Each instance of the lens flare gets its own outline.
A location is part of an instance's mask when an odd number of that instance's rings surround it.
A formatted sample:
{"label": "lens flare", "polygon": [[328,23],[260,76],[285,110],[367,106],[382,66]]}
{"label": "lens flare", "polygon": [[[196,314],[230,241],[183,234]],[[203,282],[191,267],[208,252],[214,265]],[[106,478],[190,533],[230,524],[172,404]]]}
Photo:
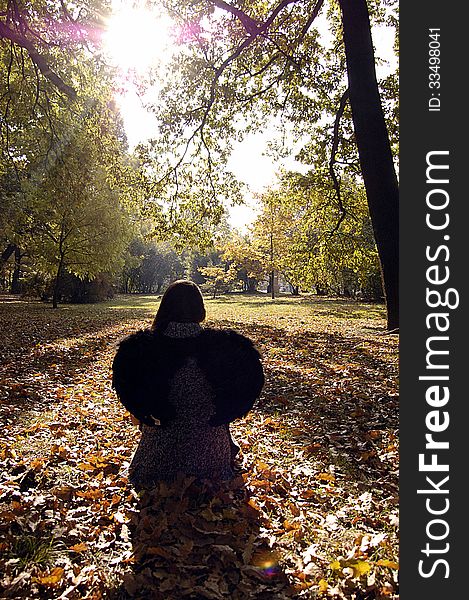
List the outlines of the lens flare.
{"label": "lens flare", "polygon": [[260,551],[255,554],[252,561],[253,565],[262,570],[263,575],[268,579],[278,576],[281,570],[276,553],[269,550]]}
{"label": "lens flare", "polygon": [[114,65],[123,70],[132,70],[141,74],[153,67],[165,62],[171,54],[175,39],[173,29],[173,23],[169,17],[154,10],[141,6],[131,7],[121,2],[120,6],[116,6],[113,15],[108,19],[103,40],[104,47]]}

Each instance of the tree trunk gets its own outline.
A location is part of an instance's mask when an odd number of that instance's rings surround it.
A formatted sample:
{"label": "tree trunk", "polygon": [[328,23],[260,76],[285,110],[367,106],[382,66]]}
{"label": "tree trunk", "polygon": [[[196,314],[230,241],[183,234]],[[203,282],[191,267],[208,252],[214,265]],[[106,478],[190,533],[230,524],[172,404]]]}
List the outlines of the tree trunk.
{"label": "tree trunk", "polygon": [[399,327],[399,202],[398,184],[376,78],[374,56],[368,10],[366,0],[339,0],[342,12],[343,31],[352,115],[361,168],[367,196],[368,205],[379,256],[387,309],[387,329],[394,329]]}
{"label": "tree trunk", "polygon": [[6,263],[15,250],[17,245],[10,243],[5,249],[2,253],[0,260],[0,271],[3,271],[3,269]]}
{"label": "tree trunk", "polygon": [[[274,253],[273,232],[271,228],[270,235],[270,255],[271,269],[270,280],[270,287],[271,299],[275,299],[274,275],[274,270],[273,266],[274,262]],[[271,212],[272,215],[272,205],[270,206]],[[272,224],[272,229],[273,227],[273,222]]]}
{"label": "tree trunk", "polygon": [[269,274],[269,282],[267,288],[267,293],[270,294],[271,298],[275,300],[275,271],[271,271]]}
{"label": "tree trunk", "polygon": [[248,278],[247,289],[248,292],[253,293],[257,291],[257,287],[258,283],[257,279],[253,278]]}
{"label": "tree trunk", "polygon": [[56,278],[55,279],[53,293],[52,302],[52,306],[54,309],[58,308],[58,304],[60,289],[62,273],[63,265],[63,257],[61,256],[57,270]]}
{"label": "tree trunk", "polygon": [[13,294],[20,294],[20,285],[21,263],[21,259],[22,257],[20,248],[17,246],[15,246],[15,258],[13,274],[12,273],[11,292]]}
{"label": "tree trunk", "polygon": [[325,289],[320,286],[322,285],[315,284],[316,294],[319,296],[324,296],[326,295],[326,291]]}

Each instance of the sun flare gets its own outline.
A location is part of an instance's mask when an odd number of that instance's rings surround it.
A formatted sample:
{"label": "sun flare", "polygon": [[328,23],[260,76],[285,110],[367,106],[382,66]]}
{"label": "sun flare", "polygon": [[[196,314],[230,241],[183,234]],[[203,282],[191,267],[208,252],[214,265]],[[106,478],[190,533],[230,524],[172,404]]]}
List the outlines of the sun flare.
{"label": "sun flare", "polygon": [[153,67],[163,63],[169,58],[173,46],[172,23],[169,17],[143,6],[129,6],[129,2],[123,2],[116,4],[113,14],[108,20],[103,40],[106,51],[114,65],[123,71],[131,70],[141,74]]}

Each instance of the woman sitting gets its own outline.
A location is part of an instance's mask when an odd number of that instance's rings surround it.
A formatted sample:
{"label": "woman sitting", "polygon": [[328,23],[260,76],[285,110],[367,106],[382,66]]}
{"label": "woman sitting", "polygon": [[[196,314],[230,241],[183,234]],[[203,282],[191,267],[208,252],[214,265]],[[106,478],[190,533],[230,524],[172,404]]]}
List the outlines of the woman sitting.
{"label": "woman sitting", "polygon": [[193,282],[180,280],[170,285],[163,297],[151,328],[133,334],[121,341],[113,363],[113,387],[124,406],[139,422],[142,435],[129,469],[130,481],[137,487],[147,487],[159,480],[172,480],[178,472],[204,479],[223,480],[233,477],[232,461],[239,448],[231,441],[228,423],[247,414],[262,390],[264,377],[259,354],[249,339],[233,331],[202,328],[200,324],[205,318],[205,309],[200,289]]}

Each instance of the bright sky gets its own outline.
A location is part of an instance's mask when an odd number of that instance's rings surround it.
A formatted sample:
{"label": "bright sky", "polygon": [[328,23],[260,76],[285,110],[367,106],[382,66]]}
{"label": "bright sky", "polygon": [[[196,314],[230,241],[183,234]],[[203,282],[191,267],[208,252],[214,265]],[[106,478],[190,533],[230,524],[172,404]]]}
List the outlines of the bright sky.
{"label": "bright sky", "polygon": [[[113,62],[119,67],[122,74],[121,84],[127,90],[117,98],[123,118],[130,147],[157,135],[157,123],[152,114],[146,111],[135,87],[127,82],[126,74],[130,71],[144,74],[150,66],[164,63],[170,57],[172,40],[171,23],[168,18],[145,9],[143,0],[134,3],[138,9],[131,9],[132,3],[122,0],[113,0],[114,14],[109,23],[105,42]],[[231,225],[243,230],[254,220],[256,212],[253,194],[261,191],[274,183],[276,174],[281,166],[294,167],[293,158],[276,164],[266,154],[268,143],[273,134],[273,128],[267,124],[265,131],[248,135],[242,143],[236,143],[227,167],[242,181],[247,184],[250,191],[245,198],[247,204],[229,208]],[[377,26],[372,32],[378,58],[377,71],[378,78],[386,76],[395,66],[396,60],[392,51],[394,38],[392,29]],[[379,64],[380,58],[384,63]]]}

